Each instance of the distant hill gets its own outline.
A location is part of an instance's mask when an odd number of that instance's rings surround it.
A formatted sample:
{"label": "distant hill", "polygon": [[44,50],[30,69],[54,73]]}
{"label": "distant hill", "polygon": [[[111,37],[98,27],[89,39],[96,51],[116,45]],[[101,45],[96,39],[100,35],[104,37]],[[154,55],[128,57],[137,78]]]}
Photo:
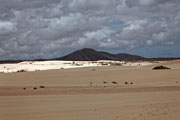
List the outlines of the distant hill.
{"label": "distant hill", "polygon": [[19,63],[25,61],[23,60],[0,60],[0,64],[14,64]]}
{"label": "distant hill", "polygon": [[97,51],[90,48],[85,48],[74,52],[62,57],[55,59],[58,60],[73,61],[90,61],[105,60],[144,60],[145,58],[140,56],[128,54],[123,53],[117,54],[112,54],[107,52]]}
{"label": "distant hill", "polygon": [[26,61],[41,61],[56,60],[73,61],[89,61],[106,60],[118,60],[116,61],[120,60],[131,61],[138,60],[155,61],[167,61],[180,59],[180,58],[145,58],[141,56],[128,54],[124,53],[114,54],[106,52],[101,51],[97,51],[93,49],[89,48],[85,48],[80,50],[79,50],[71,53],[65,56],[57,58],[51,59],[42,59],[26,60],[0,60],[0,64],[5,64],[9,63],[12,64],[21,62]]}

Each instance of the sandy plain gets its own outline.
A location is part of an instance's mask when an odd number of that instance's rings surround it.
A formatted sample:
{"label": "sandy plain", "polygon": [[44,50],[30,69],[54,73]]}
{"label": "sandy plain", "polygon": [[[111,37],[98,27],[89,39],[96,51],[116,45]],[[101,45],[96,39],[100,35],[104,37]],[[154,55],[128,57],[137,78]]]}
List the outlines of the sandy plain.
{"label": "sandy plain", "polygon": [[[25,72],[0,74],[0,120],[179,120],[180,110],[180,60],[158,63],[146,66],[106,66],[82,68],[65,69],[30,72]],[[153,67],[158,65],[164,65],[170,67],[170,70],[152,70]]]}

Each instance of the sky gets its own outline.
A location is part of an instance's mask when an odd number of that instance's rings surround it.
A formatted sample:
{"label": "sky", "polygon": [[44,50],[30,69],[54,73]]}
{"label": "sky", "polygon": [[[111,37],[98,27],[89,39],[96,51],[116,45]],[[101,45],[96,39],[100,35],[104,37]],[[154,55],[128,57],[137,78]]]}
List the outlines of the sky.
{"label": "sky", "polygon": [[50,58],[59,57],[78,49],[87,48],[92,48],[98,50],[102,50],[114,53],[118,53],[123,52],[140,55],[147,57],[180,57],[180,0],[0,0],[0,60],[13,59],[29,59]]}

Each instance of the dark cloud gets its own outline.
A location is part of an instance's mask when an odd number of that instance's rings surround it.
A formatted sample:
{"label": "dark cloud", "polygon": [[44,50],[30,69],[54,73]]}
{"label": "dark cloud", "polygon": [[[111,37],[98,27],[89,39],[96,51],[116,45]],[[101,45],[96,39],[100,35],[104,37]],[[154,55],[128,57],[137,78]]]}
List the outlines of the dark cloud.
{"label": "dark cloud", "polygon": [[0,55],[1,59],[14,58],[37,58],[42,57],[46,58],[51,57],[58,56],[65,51],[72,49],[77,49],[85,47],[90,47],[102,49],[127,49],[129,50],[144,46],[165,45],[173,45],[180,39],[180,0],[103,0],[39,0],[0,0]]}

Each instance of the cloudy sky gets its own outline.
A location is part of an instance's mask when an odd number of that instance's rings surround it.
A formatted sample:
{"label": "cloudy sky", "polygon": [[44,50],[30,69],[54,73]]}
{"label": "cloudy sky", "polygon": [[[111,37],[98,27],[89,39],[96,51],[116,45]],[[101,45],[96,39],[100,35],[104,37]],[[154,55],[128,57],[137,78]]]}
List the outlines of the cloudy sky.
{"label": "cloudy sky", "polygon": [[24,59],[47,58],[59,57],[72,51],[86,47],[98,50],[104,50],[115,53],[124,52],[136,54],[148,57],[180,57],[180,0],[0,0],[0,59]]}

